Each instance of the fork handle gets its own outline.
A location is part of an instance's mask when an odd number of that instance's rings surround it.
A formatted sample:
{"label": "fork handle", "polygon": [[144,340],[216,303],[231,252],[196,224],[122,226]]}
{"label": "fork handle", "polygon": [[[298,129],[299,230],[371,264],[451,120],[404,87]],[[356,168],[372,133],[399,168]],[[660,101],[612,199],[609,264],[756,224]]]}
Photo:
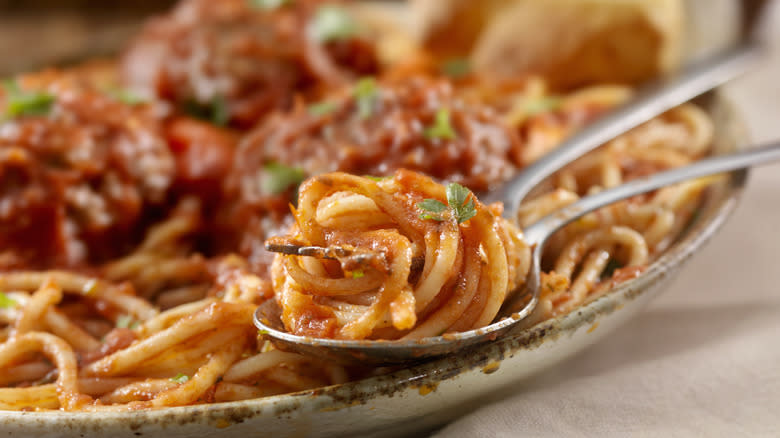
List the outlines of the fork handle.
{"label": "fork handle", "polygon": [[581,199],[541,219],[524,230],[525,237],[529,243],[542,245],[550,235],[564,226],[593,211],[619,201],[677,183],[697,178],[726,172],[780,160],[780,141],[738,152],[701,160],[692,164],[655,174],[645,178],[636,179],[624,184]]}
{"label": "fork handle", "polygon": [[707,60],[692,65],[681,72],[654,82],[639,90],[638,94],[626,104],[609,113],[590,124],[552,151],[522,170],[519,174],[497,190],[487,195],[485,201],[489,202],[500,201],[504,202],[504,217],[514,220],[521,202],[533,188],[555,172],[586,153],[643,123],[748,71],[758,60],[762,59],[765,50],[762,46],[752,43],[745,43]]}

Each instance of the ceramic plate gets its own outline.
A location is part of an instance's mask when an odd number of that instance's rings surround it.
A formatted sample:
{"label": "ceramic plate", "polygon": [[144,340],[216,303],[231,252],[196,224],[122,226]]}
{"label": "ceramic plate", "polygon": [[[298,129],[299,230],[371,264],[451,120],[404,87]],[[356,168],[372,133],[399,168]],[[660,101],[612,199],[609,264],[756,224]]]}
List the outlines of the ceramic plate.
{"label": "ceramic plate", "polygon": [[[636,279],[622,284],[606,295],[571,313],[473,350],[375,378],[293,394],[236,402],[118,413],[0,412],[0,430],[11,436],[40,437],[82,436],[111,438],[124,437],[245,437],[260,434],[276,438],[308,436],[402,436],[411,432],[430,430],[460,415],[482,397],[515,386],[536,373],[569,357],[607,335],[613,329],[631,319],[648,301],[666,288],[670,280],[720,227],[733,210],[747,177],[747,170],[734,173],[707,193],[699,215],[684,236]],[[746,138],[740,122],[724,99],[713,94],[700,102],[714,118],[716,130],[715,152],[728,152],[740,147]]]}

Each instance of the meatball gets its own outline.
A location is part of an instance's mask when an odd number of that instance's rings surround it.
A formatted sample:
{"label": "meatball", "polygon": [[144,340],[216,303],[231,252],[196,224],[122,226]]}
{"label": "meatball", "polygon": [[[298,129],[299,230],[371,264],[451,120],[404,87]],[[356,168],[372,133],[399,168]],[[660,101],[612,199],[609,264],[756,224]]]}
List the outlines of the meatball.
{"label": "meatball", "polygon": [[206,122],[186,117],[173,117],[165,123],[165,132],[167,141],[176,161],[176,178],[172,191],[178,196],[196,196],[206,208],[217,205],[222,195],[222,183],[229,173],[233,162],[233,155],[239,136],[233,131],[215,126]]}
{"label": "meatball", "polygon": [[511,177],[519,164],[521,144],[515,130],[503,123],[499,115],[486,106],[460,99],[447,80],[418,77],[381,83],[369,78],[326,98],[322,102],[306,107],[300,105],[292,112],[274,114],[263,124],[247,134],[236,153],[235,171],[245,198],[256,198],[269,189],[253,182],[263,182],[257,176],[270,162],[300,168],[307,177],[325,172],[342,171],[356,174],[387,175],[399,168],[420,171],[441,180],[458,182],[476,191],[485,191]]}
{"label": "meatball", "polygon": [[175,164],[164,138],[155,109],[150,105],[125,103],[118,98],[52,72],[19,80],[0,91],[0,111],[4,112],[0,122],[0,248],[2,264],[18,264],[37,267],[57,266],[70,267],[124,250],[146,207],[162,203],[175,176]]}
{"label": "meatball", "polygon": [[346,87],[307,107],[301,104],[291,112],[276,112],[243,138],[235,155],[233,170],[226,183],[227,197],[233,203],[227,208],[236,229],[244,233],[244,248],[258,251],[263,238],[271,233],[289,211],[288,205],[295,194],[296,183],[309,176],[334,171],[383,176],[401,168],[419,171],[441,180],[458,182],[476,191],[484,191],[508,179],[515,173],[520,162],[522,146],[516,131],[503,123],[501,117],[488,107],[460,98],[447,80],[418,76],[377,82],[371,78],[364,78],[351,87]]}
{"label": "meatball", "polygon": [[126,51],[122,60],[122,77],[127,86],[147,96],[155,96],[178,103],[192,110],[205,112],[218,122],[227,122],[236,127],[251,127],[265,114],[273,109],[290,107],[296,94],[315,95],[321,90],[345,83],[357,75],[376,72],[377,64],[373,45],[355,35],[355,27],[344,10],[335,5],[316,0],[276,1],[222,0],[183,0],[170,14],[152,19]]}

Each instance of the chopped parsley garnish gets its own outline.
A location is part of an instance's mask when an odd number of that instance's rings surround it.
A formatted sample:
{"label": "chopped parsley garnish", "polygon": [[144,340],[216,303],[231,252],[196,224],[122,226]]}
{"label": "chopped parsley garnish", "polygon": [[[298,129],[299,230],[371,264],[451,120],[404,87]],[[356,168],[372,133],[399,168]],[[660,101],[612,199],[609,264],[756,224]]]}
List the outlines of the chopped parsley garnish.
{"label": "chopped parsley garnish", "polygon": [[41,91],[23,91],[15,80],[4,81],[3,86],[6,96],[6,107],[4,112],[6,117],[13,118],[23,116],[44,116],[50,113],[52,107],[56,100],[55,96],[49,93]]}
{"label": "chopped parsley garnish", "polygon": [[391,176],[378,176],[368,175],[364,175],[364,177],[372,180],[376,182],[379,182],[392,178]]}
{"label": "chopped parsley garnish", "polygon": [[291,0],[248,0],[249,5],[254,8],[260,9],[271,10],[276,9],[282,6],[285,6],[291,3]]}
{"label": "chopped parsley garnish", "polygon": [[305,178],[305,172],[300,168],[287,166],[277,162],[269,162],[263,166],[264,174],[262,182],[262,188],[266,193],[274,195],[281,193],[293,186],[299,185]]}
{"label": "chopped parsley garnish", "polygon": [[334,102],[323,101],[309,105],[308,111],[311,115],[318,116],[323,116],[329,114],[335,110],[337,106]]}
{"label": "chopped parsley garnish", "polygon": [[445,108],[441,108],[436,112],[434,125],[425,129],[425,136],[430,139],[452,140],[458,137],[450,122],[450,115],[449,110]]}
{"label": "chopped parsley garnish", "polygon": [[183,110],[190,116],[210,122],[218,126],[226,126],[230,118],[230,112],[226,100],[222,96],[217,96],[208,103],[202,103],[192,100],[185,102]]}
{"label": "chopped parsley garnish", "polygon": [[525,107],[525,111],[526,115],[533,115],[554,110],[558,108],[562,104],[562,99],[552,96],[548,96],[537,99],[530,100],[526,103]]}
{"label": "chopped parsley garnish", "polygon": [[442,221],[445,219],[441,214],[447,210],[447,205],[437,200],[433,199],[425,199],[417,204],[418,208],[424,211],[422,212],[419,217],[424,220],[431,220]]}
{"label": "chopped parsley garnish", "polygon": [[355,270],[351,271],[351,278],[358,279],[364,277],[365,275],[364,271],[360,270]]}
{"label": "chopped parsley garnish", "polygon": [[179,372],[176,376],[171,378],[170,380],[176,383],[181,384],[185,383],[189,381],[190,377],[184,374],[180,373]]}
{"label": "chopped parsley garnish", "polygon": [[269,331],[265,329],[259,329],[258,332],[258,336],[262,336],[270,334],[270,331]]}
{"label": "chopped parsley garnish", "polygon": [[459,223],[463,223],[476,216],[476,210],[474,197],[471,191],[457,183],[451,183],[446,187],[447,205],[435,199],[425,199],[416,205],[424,212],[420,214],[420,218],[424,220],[444,221],[443,213],[448,209],[452,210]]}
{"label": "chopped parsley garnish", "polygon": [[444,74],[452,78],[461,78],[471,73],[471,66],[469,60],[465,58],[455,58],[447,61],[442,65],[441,70]]}
{"label": "chopped parsley garnish", "polygon": [[324,5],[319,8],[315,14],[310,24],[310,34],[316,40],[322,42],[327,42],[349,38],[357,33],[357,26],[354,20],[346,10],[340,7],[332,5]]}
{"label": "chopped parsley garnish", "polygon": [[0,291],[0,308],[9,308],[14,307],[17,305],[17,301],[11,298],[4,293]]}
{"label": "chopped parsley garnish", "polygon": [[446,189],[448,203],[454,210],[459,223],[462,223],[470,219],[476,215],[476,211],[474,197],[470,190],[457,183],[450,183]]}
{"label": "chopped parsley garnish", "polygon": [[117,318],[116,325],[117,328],[125,328],[134,329],[139,326],[139,322],[135,320],[129,315],[122,315]]}
{"label": "chopped parsley garnish", "polygon": [[147,102],[148,100],[136,94],[129,90],[120,88],[118,89],[112,89],[107,91],[107,94],[116,100],[131,106],[142,104]]}
{"label": "chopped parsley garnish", "polygon": [[2,86],[5,91],[5,93],[10,94],[17,94],[22,92],[21,88],[20,88],[18,83],[15,79],[7,78],[2,80]]}
{"label": "chopped parsley garnish", "polygon": [[8,99],[12,96],[18,95],[23,93],[23,91],[16,80],[11,78],[7,78],[2,80],[0,85],[2,86],[3,92]]}
{"label": "chopped parsley garnish", "polygon": [[378,96],[378,89],[376,81],[373,77],[364,77],[357,82],[354,88],[354,96],[360,118],[364,119],[371,116]]}

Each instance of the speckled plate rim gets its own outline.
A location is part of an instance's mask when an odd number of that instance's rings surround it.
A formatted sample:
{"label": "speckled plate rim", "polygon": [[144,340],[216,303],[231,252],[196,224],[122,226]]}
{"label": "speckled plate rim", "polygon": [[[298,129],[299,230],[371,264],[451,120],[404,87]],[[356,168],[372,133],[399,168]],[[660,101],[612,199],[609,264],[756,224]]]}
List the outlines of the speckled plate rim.
{"label": "speckled plate rim", "polygon": [[[102,412],[98,413],[53,411],[33,412],[0,411],[0,425],[11,420],[19,425],[45,422],[54,429],[60,425],[78,423],[85,429],[95,429],[104,424],[121,421],[130,429],[149,423],[177,425],[223,422],[238,423],[259,416],[293,415],[301,409],[335,411],[364,403],[381,396],[390,396],[408,389],[436,385],[440,382],[505,359],[565,335],[570,335],[585,325],[593,324],[599,316],[611,314],[650,289],[652,285],[670,275],[670,271],[694,255],[723,225],[735,209],[749,175],[748,170],[734,171],[715,191],[722,192],[708,197],[701,208],[705,211],[697,218],[685,235],[673,245],[641,275],[571,313],[543,322],[531,328],[520,331],[490,344],[384,375],[347,383],[293,393],[250,400],[136,411]],[[747,134],[731,103],[719,93],[711,93],[712,103],[706,106],[717,122],[722,118],[728,126],[725,133],[716,128],[716,140],[718,152],[726,152],[745,147],[747,140]],[[717,137],[724,134],[731,138],[724,140]]]}

